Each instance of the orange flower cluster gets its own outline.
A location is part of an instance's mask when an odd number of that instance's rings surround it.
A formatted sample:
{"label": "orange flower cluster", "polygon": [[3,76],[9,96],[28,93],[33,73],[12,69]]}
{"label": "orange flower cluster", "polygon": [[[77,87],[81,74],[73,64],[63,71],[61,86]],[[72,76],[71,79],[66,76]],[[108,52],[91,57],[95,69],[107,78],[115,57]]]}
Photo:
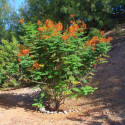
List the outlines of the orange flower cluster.
{"label": "orange flower cluster", "polygon": [[78,23],[82,23],[82,21],[80,20],[78,20]]}
{"label": "orange flower cluster", "polygon": [[44,30],[44,28],[42,27],[38,27],[38,31],[39,31],[43,32]]}
{"label": "orange flower cluster", "polygon": [[95,46],[97,44],[101,42],[106,42],[110,43],[110,42],[112,39],[112,37],[104,38],[99,39],[96,35],[95,37],[94,37],[88,42],[86,42],[86,45],[89,46]]}
{"label": "orange flower cluster", "polygon": [[65,40],[66,40],[70,37],[69,36],[65,34],[67,33],[63,33],[62,39]]}
{"label": "orange flower cluster", "polygon": [[44,35],[43,38],[44,39],[50,38],[51,36]]}
{"label": "orange flower cluster", "polygon": [[33,58],[35,56],[31,55],[29,56]]}
{"label": "orange flower cluster", "polygon": [[[67,40],[69,37],[73,37],[76,38],[77,34],[78,33],[85,30],[87,28],[86,25],[87,24],[82,24],[80,25],[75,22],[75,21],[72,20],[69,22],[73,24],[69,26],[71,27],[68,28],[68,32],[66,36],[66,32],[64,33],[63,34],[62,38],[63,40]],[[80,23],[83,21],[79,20],[79,24]]]}
{"label": "orange flower cluster", "polygon": [[94,46],[101,41],[99,39],[96,35],[95,37],[94,37],[88,42],[86,42],[86,45],[89,46]]}
{"label": "orange flower cluster", "polygon": [[108,37],[108,40],[111,41],[114,39],[112,37]]}
{"label": "orange flower cluster", "polygon": [[28,49],[24,49],[23,51],[22,49],[22,53],[25,55],[29,53],[29,50]]}
{"label": "orange flower cluster", "polygon": [[70,21],[71,24],[75,24],[75,21],[71,20]]}
{"label": "orange flower cluster", "polygon": [[34,63],[33,62],[33,67],[36,69],[40,68],[39,64],[38,63],[38,62]]}
{"label": "orange flower cluster", "polygon": [[113,40],[112,37],[109,37],[107,38],[101,38],[101,42],[106,42],[111,43],[109,42]]}
{"label": "orange flower cluster", "polygon": [[29,54],[29,50],[25,47],[22,45],[17,46],[19,47],[19,52],[18,56],[26,56],[24,55]]}
{"label": "orange flower cluster", "polygon": [[19,58],[16,60],[19,62],[22,60]]}
{"label": "orange flower cluster", "polygon": [[53,26],[54,24],[52,20],[47,19],[45,22],[45,26],[48,28],[54,27]]}
{"label": "orange flower cluster", "polygon": [[72,14],[71,13],[70,18],[73,18],[74,16],[74,14]]}
{"label": "orange flower cluster", "polygon": [[98,64],[94,63],[93,62],[93,66],[96,66]]}
{"label": "orange flower cluster", "polygon": [[[38,27],[38,31],[41,32],[45,33],[43,36],[43,39],[45,39],[49,38],[53,36],[56,36],[58,33],[59,32],[63,30],[63,26],[61,22],[58,23],[54,25],[53,21],[47,19],[45,22],[45,25],[42,27]],[[46,30],[47,31],[51,31],[51,34],[50,35],[46,34]],[[38,23],[39,25],[39,22]],[[41,38],[41,37],[40,36],[40,38]]]}
{"label": "orange flower cluster", "polygon": [[73,37],[71,36],[75,37],[77,32],[78,32],[79,28],[80,28],[78,24],[74,24],[70,26],[68,30],[69,32],[69,36],[70,36]]}
{"label": "orange flower cluster", "polygon": [[[45,39],[49,38],[53,36],[57,36],[58,33],[63,30],[63,25],[60,21],[58,24],[54,24],[52,20],[47,19],[45,22],[45,25],[42,27],[38,27],[38,31],[41,32],[43,32],[43,37],[41,38]],[[83,21],[79,20],[79,24],[76,24],[76,22],[72,20],[69,22],[73,24],[69,27],[68,32],[68,33],[65,32],[62,37],[63,40],[66,40],[70,37],[74,37],[75,39],[77,35],[76,34],[80,32],[85,30],[86,28],[86,24],[81,24],[82,22]],[[46,31],[50,31],[53,33],[49,34],[46,34]],[[37,24],[40,24],[41,23],[39,19],[37,22]],[[74,14],[73,14],[69,17],[74,17]]]}
{"label": "orange flower cluster", "polygon": [[81,26],[84,30],[88,28],[87,27],[86,24],[81,24]]}
{"label": "orange flower cluster", "polygon": [[20,21],[21,25],[24,21],[24,19],[21,19]]}
{"label": "orange flower cluster", "polygon": [[101,34],[104,35],[104,31],[100,31]]}
{"label": "orange flower cluster", "polygon": [[37,25],[40,25],[41,23],[41,21],[39,19],[37,22]]}
{"label": "orange flower cluster", "polygon": [[[88,28],[87,27],[86,24],[83,23],[83,24],[81,24],[82,22],[81,20],[78,20],[78,24],[77,25],[75,21],[72,20],[70,20],[70,23],[74,25],[70,25],[74,27],[74,26],[77,27],[77,29],[83,29],[83,31]],[[79,24],[79,25],[78,25]]]}
{"label": "orange flower cluster", "polygon": [[63,30],[63,26],[61,22],[59,22],[59,23],[55,25],[56,31],[58,32]]}

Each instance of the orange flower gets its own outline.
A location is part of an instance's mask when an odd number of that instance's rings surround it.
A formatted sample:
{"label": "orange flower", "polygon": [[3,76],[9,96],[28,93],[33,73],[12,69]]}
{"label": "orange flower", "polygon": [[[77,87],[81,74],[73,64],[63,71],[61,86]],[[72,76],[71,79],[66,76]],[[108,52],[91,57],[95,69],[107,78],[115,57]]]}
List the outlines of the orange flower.
{"label": "orange flower", "polygon": [[72,37],[76,38],[76,34],[74,33],[70,33],[69,36]]}
{"label": "orange flower", "polygon": [[69,38],[68,35],[63,35],[62,38],[63,40],[67,40]]}
{"label": "orange flower", "polygon": [[77,21],[80,23],[82,23],[82,21],[80,20]]}
{"label": "orange flower", "polygon": [[63,25],[60,21],[59,23],[55,25],[56,29],[58,32],[63,30]]}
{"label": "orange flower", "polygon": [[23,45],[19,44],[18,47],[23,47]]}
{"label": "orange flower", "polygon": [[43,31],[45,29],[43,27],[39,27],[38,30],[39,31]]}
{"label": "orange flower", "polygon": [[43,50],[46,51],[47,50],[44,46]]}
{"label": "orange flower", "polygon": [[107,39],[105,38],[101,38],[101,42],[107,42]]}
{"label": "orange flower", "polygon": [[104,32],[104,31],[100,31],[100,32],[103,36]]}
{"label": "orange flower", "polygon": [[97,58],[98,62],[100,62],[101,58]]}
{"label": "orange flower", "polygon": [[98,40],[98,36],[94,36],[93,39]]}
{"label": "orange flower", "polygon": [[53,32],[50,37],[52,36],[56,36],[57,34],[57,32]]}
{"label": "orange flower", "polygon": [[99,60],[101,59],[97,57],[98,62]]}
{"label": "orange flower", "polygon": [[26,71],[29,71],[30,69],[31,68],[27,68]]}
{"label": "orange flower", "polygon": [[113,40],[113,38],[112,37],[108,37],[107,40],[108,43],[111,43],[109,42]]}
{"label": "orange flower", "polygon": [[52,20],[48,20],[48,18],[45,23],[45,26],[48,28],[50,28],[54,25]]}
{"label": "orange flower", "polygon": [[93,37],[89,42],[86,42],[86,45],[91,46],[89,45],[94,46],[100,42],[99,38],[97,36]]}
{"label": "orange flower", "polygon": [[29,56],[33,58],[35,56],[31,55]]}
{"label": "orange flower", "polygon": [[72,14],[71,13],[70,18],[73,18],[74,16],[74,14]]}
{"label": "orange flower", "polygon": [[89,79],[87,75],[86,80],[88,80]]}
{"label": "orange flower", "polygon": [[19,54],[16,56],[24,56],[29,53],[29,50],[27,49],[25,49],[27,48],[22,45],[18,45],[19,49]]}
{"label": "orange flower", "polygon": [[18,58],[17,61],[20,62],[22,60]]}
{"label": "orange flower", "polygon": [[24,19],[21,19],[20,21],[21,25],[24,21]]}
{"label": "orange flower", "polygon": [[90,46],[91,45],[91,41],[85,43],[87,44],[85,45]]}
{"label": "orange flower", "polygon": [[52,37],[51,36],[44,35],[43,38],[44,39]]}
{"label": "orange flower", "polygon": [[108,37],[108,41],[109,39],[110,41],[114,39],[112,37]]}
{"label": "orange flower", "polygon": [[94,47],[93,50],[94,52],[96,49],[96,47]]}
{"label": "orange flower", "polygon": [[95,43],[90,44],[94,47],[95,45]]}
{"label": "orange flower", "polygon": [[73,24],[75,25],[71,25],[68,30],[69,30],[69,35],[72,36],[77,36],[75,34],[77,33],[79,29],[79,25],[77,24]]}
{"label": "orange flower", "polygon": [[93,62],[93,66],[96,66],[98,64],[94,63]]}
{"label": "orange flower", "polygon": [[24,49],[23,51],[22,49],[22,53],[25,55],[29,53],[29,50],[28,49]]}
{"label": "orange flower", "polygon": [[46,36],[43,36],[43,39],[46,39]]}
{"label": "orange flower", "polygon": [[21,56],[21,54],[18,54],[18,56]]}
{"label": "orange flower", "polygon": [[70,23],[73,23],[73,20],[70,20]]}
{"label": "orange flower", "polygon": [[75,24],[77,22],[73,21],[72,24]]}
{"label": "orange flower", "polygon": [[37,25],[40,25],[41,23],[41,21],[39,19],[37,22]]}
{"label": "orange flower", "polygon": [[87,29],[87,28],[86,24],[81,24],[81,27],[85,29]]}
{"label": "orange flower", "polygon": [[33,62],[33,67],[37,69],[40,68],[38,62],[34,63]]}

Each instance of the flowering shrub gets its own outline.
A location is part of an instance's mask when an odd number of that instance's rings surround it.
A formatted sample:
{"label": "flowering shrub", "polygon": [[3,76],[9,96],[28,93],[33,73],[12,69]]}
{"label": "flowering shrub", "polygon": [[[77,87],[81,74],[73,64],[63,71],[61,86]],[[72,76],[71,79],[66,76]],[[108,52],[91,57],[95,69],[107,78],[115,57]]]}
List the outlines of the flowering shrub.
{"label": "flowering shrub", "polygon": [[[48,103],[55,102],[55,110],[58,110],[59,107],[66,98],[67,97],[81,97],[89,93],[93,93],[96,88],[91,86],[87,84],[87,80],[92,78],[93,72],[93,68],[99,63],[105,62],[104,58],[109,50],[111,38],[100,38],[96,36],[89,41],[87,41],[87,37],[84,35],[86,31],[87,27],[81,20],[77,21],[71,20],[70,25],[64,32],[63,29],[63,24],[60,22],[56,24],[51,20],[47,19],[44,25],[39,19],[36,24],[26,23],[28,24],[23,23],[23,29],[25,33],[25,37],[22,37],[23,45],[19,46],[18,60],[22,68],[23,73],[25,74],[26,78],[32,82],[37,83],[41,87],[42,91],[42,96],[46,97],[49,101]],[[34,105],[38,106],[39,102],[38,100]],[[71,18],[75,17],[71,14]]]}

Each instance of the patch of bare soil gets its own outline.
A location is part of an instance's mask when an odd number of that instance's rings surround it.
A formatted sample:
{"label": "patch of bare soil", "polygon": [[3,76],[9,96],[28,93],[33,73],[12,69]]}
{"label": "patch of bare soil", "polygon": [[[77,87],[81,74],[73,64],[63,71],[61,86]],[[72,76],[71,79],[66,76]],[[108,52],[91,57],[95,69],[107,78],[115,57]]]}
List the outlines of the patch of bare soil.
{"label": "patch of bare soil", "polygon": [[81,99],[77,102],[76,103],[75,99],[70,100],[66,100],[65,104],[60,107],[61,110],[69,111],[70,110],[77,110],[74,112],[69,112],[66,114],[43,114],[39,112],[38,112],[31,106],[33,102],[33,98],[37,96],[38,95],[40,90],[39,89],[35,90],[34,90],[30,87],[13,90],[4,91],[0,91],[0,125],[125,125],[125,65],[125,35],[121,35],[121,36],[116,39],[116,37],[114,41],[118,43],[117,45],[113,47],[111,51],[109,53],[110,58],[108,59],[108,63],[102,64],[97,66],[97,73],[95,73],[95,77],[93,81],[94,84],[97,80],[100,83],[96,86],[98,86],[98,90],[93,94],[95,95],[90,95]]}

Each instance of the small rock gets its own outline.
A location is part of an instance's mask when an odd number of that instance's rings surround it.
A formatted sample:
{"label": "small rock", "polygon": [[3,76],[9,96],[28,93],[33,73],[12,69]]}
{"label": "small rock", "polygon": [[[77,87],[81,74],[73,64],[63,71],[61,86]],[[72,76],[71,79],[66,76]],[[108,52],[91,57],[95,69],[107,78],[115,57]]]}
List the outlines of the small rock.
{"label": "small rock", "polygon": [[111,105],[111,103],[107,103],[107,105]]}
{"label": "small rock", "polygon": [[78,112],[78,110],[76,108],[74,111]]}
{"label": "small rock", "polygon": [[69,112],[72,112],[72,110],[69,110]]}
{"label": "small rock", "polygon": [[81,108],[78,108],[78,110],[81,110]]}
{"label": "small rock", "polygon": [[46,112],[45,107],[42,107],[38,109],[42,112],[45,112],[45,110]]}
{"label": "small rock", "polygon": [[46,111],[47,114],[50,114],[50,111]]}
{"label": "small rock", "polygon": [[54,114],[53,110],[52,112],[51,110],[50,114]]}
{"label": "small rock", "polygon": [[67,111],[64,111],[64,114],[67,114]]}
{"label": "small rock", "polygon": [[57,113],[62,114],[64,112],[59,112]]}

